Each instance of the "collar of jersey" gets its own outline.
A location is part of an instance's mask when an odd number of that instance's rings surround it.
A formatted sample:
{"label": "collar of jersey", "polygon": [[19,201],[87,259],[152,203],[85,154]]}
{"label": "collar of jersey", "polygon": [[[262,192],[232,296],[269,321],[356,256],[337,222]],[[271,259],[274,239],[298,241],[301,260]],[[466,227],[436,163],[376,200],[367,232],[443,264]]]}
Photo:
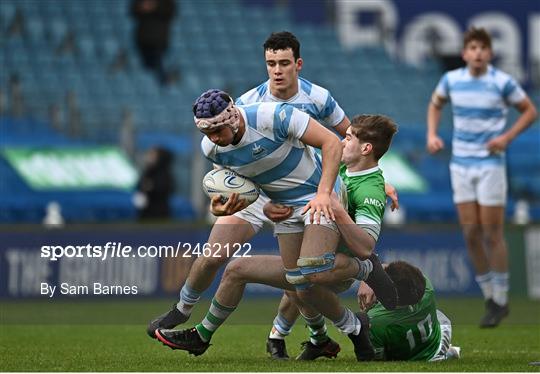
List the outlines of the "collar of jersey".
{"label": "collar of jersey", "polygon": [[375,167],[368,169],[359,171],[351,172],[347,170],[346,169],[346,174],[348,177],[352,177],[361,176],[373,173],[379,170],[379,166],[375,166]]}
{"label": "collar of jersey", "polygon": [[481,79],[492,74],[494,68],[492,64],[488,64],[486,71],[484,74],[478,77],[476,77],[472,76],[468,68],[466,66],[465,69],[466,73],[468,78],[473,79]]}
{"label": "collar of jersey", "polygon": [[291,103],[299,97],[300,93],[300,81],[298,81],[298,86],[299,88],[297,93],[290,98],[286,100],[281,99],[276,97],[271,93],[270,88],[270,80],[268,80],[268,94],[270,98],[274,101],[278,102]]}

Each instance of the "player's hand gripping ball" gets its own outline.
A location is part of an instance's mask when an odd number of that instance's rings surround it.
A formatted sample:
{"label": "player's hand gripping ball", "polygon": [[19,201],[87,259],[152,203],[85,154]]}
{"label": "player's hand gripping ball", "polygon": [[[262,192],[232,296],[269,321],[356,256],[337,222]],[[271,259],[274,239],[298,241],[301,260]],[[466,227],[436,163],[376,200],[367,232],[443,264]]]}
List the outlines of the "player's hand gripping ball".
{"label": "player's hand gripping ball", "polygon": [[222,196],[222,204],[227,201],[231,194],[238,193],[240,199],[245,199],[250,205],[258,198],[260,193],[259,188],[256,184],[247,178],[229,169],[214,169],[205,175],[202,183],[204,192],[211,198],[215,196]]}

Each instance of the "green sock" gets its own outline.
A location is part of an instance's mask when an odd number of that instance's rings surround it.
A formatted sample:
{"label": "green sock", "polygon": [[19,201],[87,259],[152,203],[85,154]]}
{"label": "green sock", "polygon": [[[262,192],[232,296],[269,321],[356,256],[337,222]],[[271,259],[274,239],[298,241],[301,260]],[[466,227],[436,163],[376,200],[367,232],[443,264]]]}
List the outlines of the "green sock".
{"label": "green sock", "polygon": [[327,334],[327,330],[324,317],[320,313],[318,316],[310,318],[303,316],[308,326],[310,333],[310,340],[312,344],[316,345],[320,345],[330,340]]}
{"label": "green sock", "polygon": [[202,322],[196,325],[195,327],[203,341],[208,342],[210,341],[213,334],[225,321],[228,317],[237,307],[227,307],[222,305],[218,303],[216,299],[212,299],[210,308]]}

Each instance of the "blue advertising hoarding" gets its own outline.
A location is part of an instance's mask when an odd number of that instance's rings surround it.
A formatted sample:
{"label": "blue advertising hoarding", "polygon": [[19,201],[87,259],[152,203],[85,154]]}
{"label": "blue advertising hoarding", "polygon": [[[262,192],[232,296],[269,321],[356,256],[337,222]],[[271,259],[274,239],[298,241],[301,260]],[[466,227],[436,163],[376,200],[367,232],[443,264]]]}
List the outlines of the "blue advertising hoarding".
{"label": "blue advertising hoarding", "polygon": [[[45,298],[51,296],[50,287],[56,286],[54,297],[113,296],[134,297],[175,295],[186,274],[186,261],[192,260],[198,250],[204,256],[204,246],[208,233],[206,229],[188,230],[154,229],[121,229],[99,230],[86,228],[79,230],[1,232],[0,246],[0,297],[4,299],[29,298]],[[420,267],[431,280],[440,295],[475,295],[479,293],[459,228],[435,230],[425,227],[418,230],[385,230],[376,249],[384,261],[406,260]],[[263,232],[247,245],[234,249],[239,257],[261,254],[278,254],[276,240],[270,232]],[[246,296],[260,296],[279,295],[281,291],[262,285],[249,285],[246,289]],[[205,295],[209,297],[216,291],[218,282],[216,280]],[[88,292],[77,292],[76,286],[85,286]]]}

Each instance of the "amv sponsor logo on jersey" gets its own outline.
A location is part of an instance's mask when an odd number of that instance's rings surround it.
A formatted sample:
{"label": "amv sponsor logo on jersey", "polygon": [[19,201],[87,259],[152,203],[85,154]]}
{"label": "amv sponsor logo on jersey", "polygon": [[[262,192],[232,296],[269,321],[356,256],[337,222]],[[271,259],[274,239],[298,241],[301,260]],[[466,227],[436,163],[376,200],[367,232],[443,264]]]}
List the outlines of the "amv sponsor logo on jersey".
{"label": "amv sponsor logo on jersey", "polygon": [[384,206],[384,204],[380,201],[376,199],[372,198],[370,198],[366,197],[364,200],[364,204],[371,205],[373,205],[379,208],[383,208]]}

